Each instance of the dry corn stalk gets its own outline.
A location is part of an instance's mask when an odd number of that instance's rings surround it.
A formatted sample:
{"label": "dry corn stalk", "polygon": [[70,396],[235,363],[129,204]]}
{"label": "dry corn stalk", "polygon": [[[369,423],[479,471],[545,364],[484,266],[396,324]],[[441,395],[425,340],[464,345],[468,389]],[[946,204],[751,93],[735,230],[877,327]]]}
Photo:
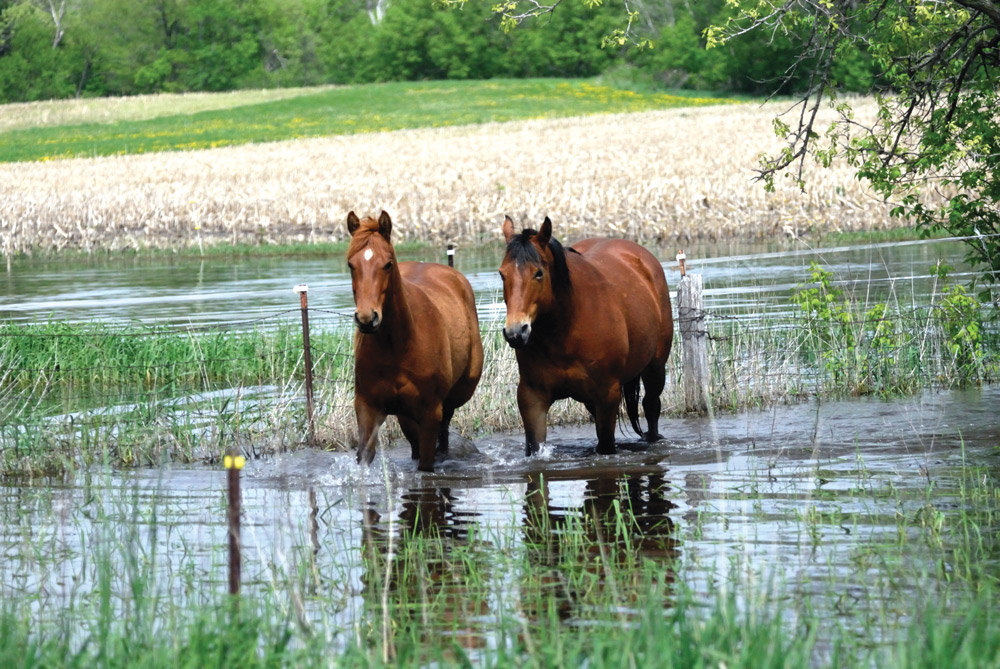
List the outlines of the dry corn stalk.
{"label": "dry corn stalk", "polygon": [[[503,214],[531,227],[550,215],[564,240],[589,235],[624,236],[641,242],[791,235],[807,232],[887,228],[899,224],[844,164],[809,172],[806,193],[785,182],[770,194],[752,180],[758,154],[778,147],[770,123],[782,106],[748,104],[317,138],[197,151],[0,165],[0,248],[5,254],[67,248],[90,250],[187,247],[218,242],[255,244],[344,240],[346,212],[390,210],[401,238],[431,242],[498,238]],[[873,104],[860,103],[859,114],[872,114]]]}

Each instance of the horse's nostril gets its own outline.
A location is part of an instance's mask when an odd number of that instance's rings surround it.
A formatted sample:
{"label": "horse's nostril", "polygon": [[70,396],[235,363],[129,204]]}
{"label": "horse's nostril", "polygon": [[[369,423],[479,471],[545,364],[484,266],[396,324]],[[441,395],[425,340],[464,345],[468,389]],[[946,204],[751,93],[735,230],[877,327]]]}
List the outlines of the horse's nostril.
{"label": "horse's nostril", "polygon": [[520,333],[522,337],[526,337],[529,332],[530,328],[530,324],[525,323],[523,324],[522,324]]}

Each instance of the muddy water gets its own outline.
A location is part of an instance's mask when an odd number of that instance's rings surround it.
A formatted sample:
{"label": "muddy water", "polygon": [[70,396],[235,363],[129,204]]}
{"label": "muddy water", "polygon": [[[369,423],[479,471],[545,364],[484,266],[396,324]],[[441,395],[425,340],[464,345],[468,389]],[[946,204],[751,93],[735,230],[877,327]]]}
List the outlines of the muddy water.
{"label": "muddy water", "polygon": [[[357,466],[350,454],[305,451],[249,463],[243,477],[244,588],[277,593],[289,581],[304,590],[300,617],[344,629],[360,624],[378,600],[361,554],[374,549],[387,556],[407,530],[436,528],[450,547],[466,549],[478,579],[488,579],[489,600],[465,599],[461,572],[440,581],[465,617],[466,643],[474,648],[490,642],[496,619],[517,615],[517,579],[494,568],[495,552],[527,540],[552,547],[539,553],[540,568],[558,571],[559,528],[573,517],[588,514],[601,519],[616,504],[630,504],[637,519],[630,547],[606,544],[611,553],[628,550],[669,565],[676,577],[709,605],[737,572],[759,584],[777,583],[790,624],[808,602],[813,613],[871,633],[871,620],[882,621],[873,644],[893,638],[892,618],[903,624],[914,600],[949,577],[939,549],[922,540],[912,523],[900,529],[899,518],[913,518],[930,503],[947,518],[963,509],[958,495],[962,466],[983,465],[1000,471],[999,387],[964,391],[936,391],[890,402],[871,399],[803,404],[710,419],[674,418],[663,421],[664,442],[648,446],[621,435],[618,455],[596,456],[592,426],[554,428],[538,457],[524,458],[519,433],[459,442],[433,475],[416,471],[405,446],[384,448],[370,468]],[[113,564],[112,587],[127,596],[129,574],[146,568],[154,591],[175,601],[199,601],[226,588],[225,473],[220,469],[165,468],[83,474],[65,486],[0,483],[0,597],[33,599],[42,618],[93,594],[102,557]],[[901,532],[914,535],[896,561],[865,560],[879,545],[897,545]],[[585,622],[587,613],[567,605],[567,619]],[[1000,554],[985,568],[1000,575]],[[983,527],[994,538],[1000,527]]]}
{"label": "muddy water", "polygon": [[[303,283],[310,286],[309,306],[323,311],[310,318],[318,327],[341,325],[345,320],[327,312],[346,312],[353,309],[349,278],[344,259],[340,256],[325,258],[247,258],[202,260],[189,257],[146,259],[94,259],[79,262],[15,259],[7,272],[0,271],[0,319],[22,322],[54,320],[134,320],[177,323],[228,323],[249,321],[300,306],[292,286]],[[762,315],[787,310],[788,296],[797,284],[807,281],[809,263],[818,262],[829,268],[845,283],[863,282],[874,298],[880,298],[898,287],[908,293],[927,293],[932,287],[929,270],[939,258],[959,268],[964,251],[960,242],[933,240],[811,249],[802,245],[723,244],[688,248],[689,267],[704,276],[706,306],[710,309]],[[502,313],[497,270],[503,249],[490,246],[458,250],[457,267],[469,277],[477,294],[481,320],[490,320]],[[667,279],[673,286],[679,279],[674,260],[675,249],[654,249],[667,268]],[[400,253],[402,259],[444,262],[444,252]]]}

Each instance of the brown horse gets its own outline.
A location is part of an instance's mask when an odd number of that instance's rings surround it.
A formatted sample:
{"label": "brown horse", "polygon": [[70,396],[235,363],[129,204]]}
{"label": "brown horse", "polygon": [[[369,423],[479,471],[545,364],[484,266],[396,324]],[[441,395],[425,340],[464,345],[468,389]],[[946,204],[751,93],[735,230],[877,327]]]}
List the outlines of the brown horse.
{"label": "brown horse", "polygon": [[[516,234],[510,217],[505,217],[503,232],[508,246],[500,268],[507,314],[503,335],[516,352],[520,378],[517,397],[526,435],[526,455],[532,455],[546,438],[548,410],[554,401],[568,397],[583,403],[595,419],[598,440],[597,453],[614,453],[617,416],[622,399],[634,430],[651,443],[661,438],[657,430],[661,404],[659,396],[665,385],[665,364],[672,346],[673,322],[668,288],[662,266],[650,252],[629,240],[589,238],[566,250],[552,236],[552,224],[547,216],[539,231],[528,229]],[[643,434],[638,417],[640,379],[645,388],[643,407],[649,429]]]}
{"label": "brown horse", "polygon": [[483,352],[473,291],[467,279],[460,272],[441,264],[397,261],[390,239],[392,222],[384,210],[377,221],[370,217],[359,219],[352,210],[346,220],[351,239],[347,254],[355,302],[355,410],[359,433],[358,462],[370,463],[374,457],[378,431],[388,414],[396,416],[421,471],[433,471],[435,454],[448,452],[448,427],[455,410],[471,399],[482,372]]}

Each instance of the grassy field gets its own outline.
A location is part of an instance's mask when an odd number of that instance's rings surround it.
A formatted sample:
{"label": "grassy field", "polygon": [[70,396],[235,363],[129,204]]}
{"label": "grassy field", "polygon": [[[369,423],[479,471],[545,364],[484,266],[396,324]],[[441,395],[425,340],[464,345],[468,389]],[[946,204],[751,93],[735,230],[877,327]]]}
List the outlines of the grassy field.
{"label": "grassy field", "polygon": [[[465,243],[496,239],[504,214],[528,226],[550,215],[561,239],[605,234],[660,244],[729,238],[777,238],[894,228],[902,226],[844,165],[808,171],[809,191],[803,192],[788,181],[769,194],[752,177],[758,154],[777,148],[771,122],[784,104],[707,104],[720,101],[638,93],[585,81],[546,80],[393,84],[328,89],[252,104],[247,97],[228,98],[234,106],[196,111],[179,104],[177,114],[152,118],[24,128],[0,133],[7,160],[77,155],[100,157],[0,163],[0,253],[9,258],[33,252],[207,249],[220,243],[234,247],[343,242],[345,214],[390,211],[399,241]],[[857,103],[859,120],[871,114],[874,105],[862,100]],[[115,118],[93,100],[95,119]]]}
{"label": "grassy field", "polygon": [[83,124],[91,125],[132,121],[141,121],[162,117],[196,113],[202,111],[217,110],[281,100],[308,94],[315,94],[329,87],[291,88],[242,90],[219,93],[196,92],[171,94],[167,93],[114,98],[84,98],[64,100],[51,100],[0,105],[3,113],[0,117],[0,133],[16,130]]}
{"label": "grassy field", "polygon": [[[663,93],[640,93],[579,80],[503,80],[484,82],[427,82],[328,87],[314,91],[300,88],[280,96],[271,92],[222,94],[218,98],[175,96],[144,98],[146,105],[90,102],[91,113],[70,114],[51,111],[52,116],[66,120],[54,124],[30,105],[2,109],[5,116],[26,121],[6,121],[11,130],[0,127],[0,162],[87,157],[200,149],[332,135],[381,132],[402,129],[462,125],[615,112],[629,112],[726,103],[727,99],[682,97]],[[36,126],[30,125],[30,119],[43,119]],[[79,109],[79,105],[66,105],[68,109]],[[173,102],[177,109],[168,114]]]}

